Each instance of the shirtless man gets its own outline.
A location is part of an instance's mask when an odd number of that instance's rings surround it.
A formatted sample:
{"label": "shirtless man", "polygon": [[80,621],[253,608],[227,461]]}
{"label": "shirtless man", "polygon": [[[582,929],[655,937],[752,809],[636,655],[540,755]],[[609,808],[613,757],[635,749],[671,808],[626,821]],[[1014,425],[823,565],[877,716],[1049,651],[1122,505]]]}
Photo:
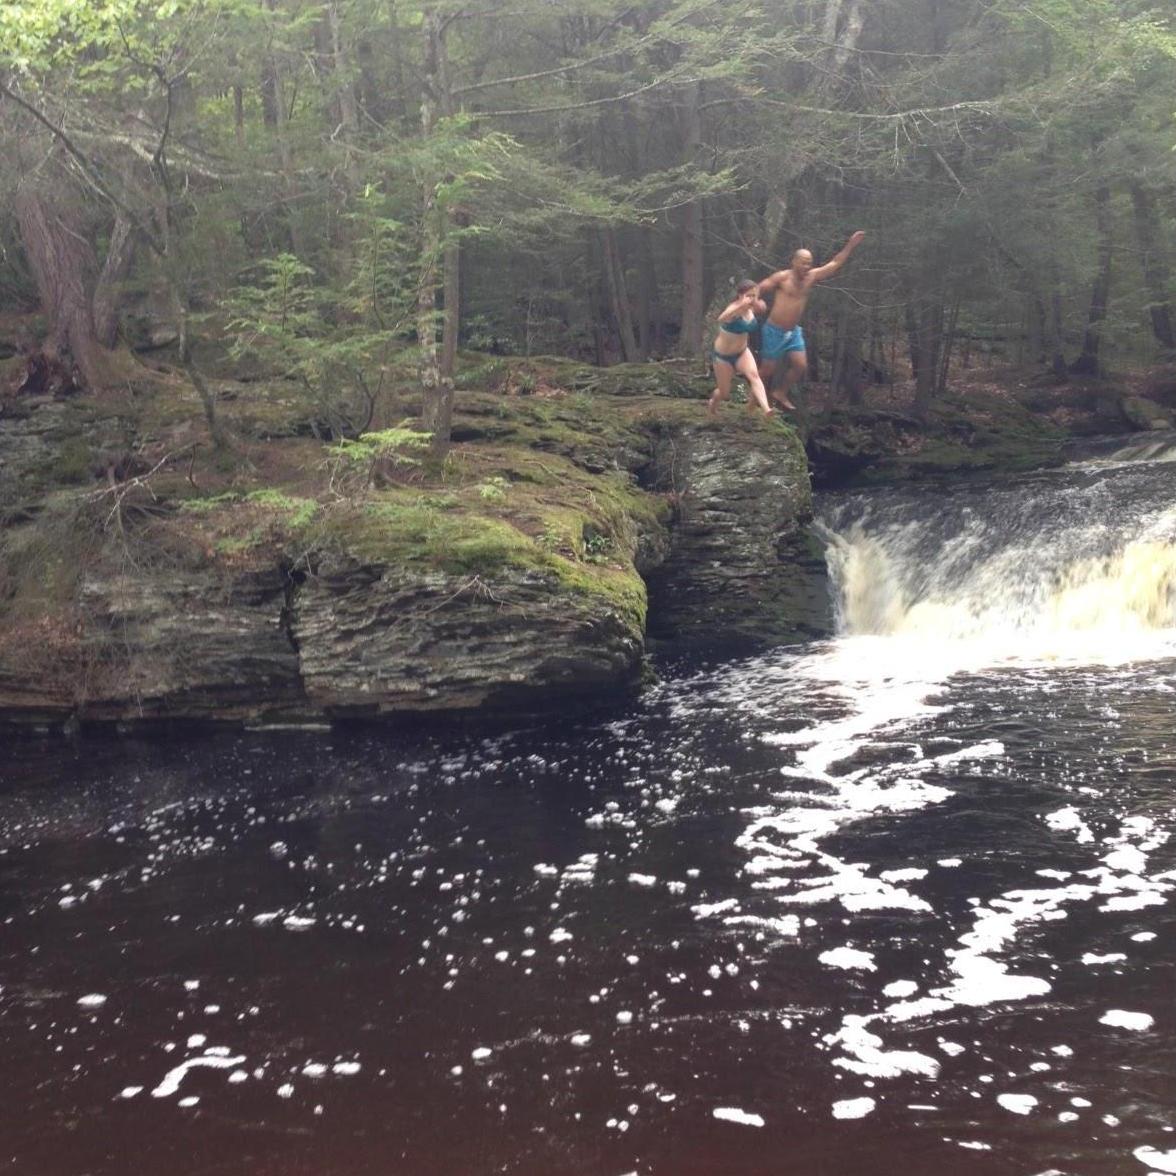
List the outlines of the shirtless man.
{"label": "shirtless man", "polygon": [[[774,299],[767,320],[762,327],[759,371],[774,400],[787,410],[797,408],[788,395],[791,388],[805,377],[807,361],[803,332],[799,324],[813,285],[835,274],[865,237],[864,231],[855,231],[842,248],[827,264],[814,268],[812,253],[807,249],[798,249],[792,256],[790,268],[776,272],[758,283],[758,292],[762,296],[774,291]],[[787,366],[778,389],[772,389],[772,377],[780,360],[787,355]]]}

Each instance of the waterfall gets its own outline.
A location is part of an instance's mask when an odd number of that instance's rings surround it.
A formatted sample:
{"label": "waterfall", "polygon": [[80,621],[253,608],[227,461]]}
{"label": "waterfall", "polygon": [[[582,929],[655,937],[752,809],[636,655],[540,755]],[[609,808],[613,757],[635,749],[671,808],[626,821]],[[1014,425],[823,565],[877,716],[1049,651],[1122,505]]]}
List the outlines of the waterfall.
{"label": "waterfall", "polygon": [[1142,448],[1133,458],[1123,449],[1104,459],[1000,483],[902,487],[827,497],[821,506],[817,526],[825,541],[840,637],[898,637],[926,649],[972,649],[971,662],[1029,657],[1128,660],[1155,653],[1176,637],[1176,489],[1171,474],[1171,446]]}

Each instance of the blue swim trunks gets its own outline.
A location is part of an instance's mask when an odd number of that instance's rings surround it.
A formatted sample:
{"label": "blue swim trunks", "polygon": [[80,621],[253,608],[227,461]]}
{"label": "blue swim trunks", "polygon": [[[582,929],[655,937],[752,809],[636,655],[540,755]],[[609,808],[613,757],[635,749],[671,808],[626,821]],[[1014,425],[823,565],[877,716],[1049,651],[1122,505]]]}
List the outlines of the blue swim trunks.
{"label": "blue swim trunks", "polygon": [[799,325],[789,330],[783,329],[769,322],[763,322],[761,330],[761,355],[763,359],[775,360],[789,352],[807,350],[802,329]]}

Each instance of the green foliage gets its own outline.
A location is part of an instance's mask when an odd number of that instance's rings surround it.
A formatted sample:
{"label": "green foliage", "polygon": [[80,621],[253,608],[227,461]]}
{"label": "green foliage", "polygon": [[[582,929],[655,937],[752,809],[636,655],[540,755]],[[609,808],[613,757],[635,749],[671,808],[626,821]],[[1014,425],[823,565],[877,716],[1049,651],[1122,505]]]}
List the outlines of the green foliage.
{"label": "green foliage", "polygon": [[319,405],[318,427],[324,438],[353,438],[367,428],[385,396],[391,344],[407,327],[414,295],[405,261],[407,246],[400,222],[388,212],[388,201],[375,187],[367,186],[349,217],[355,243],[342,272],[327,280],[295,255],[286,252],[260,262],[255,268],[255,282],[237,287],[226,300],[232,339],[231,353],[237,358],[256,357],[310,390]]}
{"label": "green foliage", "polygon": [[477,490],[481,500],[489,502],[500,502],[505,501],[510,484],[504,477],[495,474],[478,485]]}
{"label": "green foliage", "polygon": [[410,428],[406,422],[402,425],[375,432],[365,433],[356,439],[342,439],[331,448],[328,463],[330,471],[330,486],[342,493],[351,493],[368,488],[378,481],[390,479],[398,472],[421,464],[420,454],[429,448],[432,435]]}

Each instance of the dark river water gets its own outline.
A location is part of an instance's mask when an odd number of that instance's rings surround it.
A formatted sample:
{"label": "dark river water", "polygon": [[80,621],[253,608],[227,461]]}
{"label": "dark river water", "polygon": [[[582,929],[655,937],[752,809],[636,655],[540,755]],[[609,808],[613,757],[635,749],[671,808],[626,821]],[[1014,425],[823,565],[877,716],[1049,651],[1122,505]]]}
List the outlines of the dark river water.
{"label": "dark river water", "polygon": [[1103,1176],[1176,1172],[1176,642],[1154,610],[1171,607],[1165,530],[1153,525],[1093,558],[1089,545],[1026,598],[982,590],[985,576],[1009,577],[1009,553],[958,555],[956,596],[901,587],[904,524],[896,516],[856,534],[835,509],[844,638],[703,669],[663,667],[663,682],[623,712],[496,735],[409,736],[375,732],[229,734],[154,741],[6,739],[0,771],[0,1124],[0,1168],[32,1176],[145,1173],[173,1176],[472,1176],[498,1172],[545,1176],[856,1176],[860,1173]]}

